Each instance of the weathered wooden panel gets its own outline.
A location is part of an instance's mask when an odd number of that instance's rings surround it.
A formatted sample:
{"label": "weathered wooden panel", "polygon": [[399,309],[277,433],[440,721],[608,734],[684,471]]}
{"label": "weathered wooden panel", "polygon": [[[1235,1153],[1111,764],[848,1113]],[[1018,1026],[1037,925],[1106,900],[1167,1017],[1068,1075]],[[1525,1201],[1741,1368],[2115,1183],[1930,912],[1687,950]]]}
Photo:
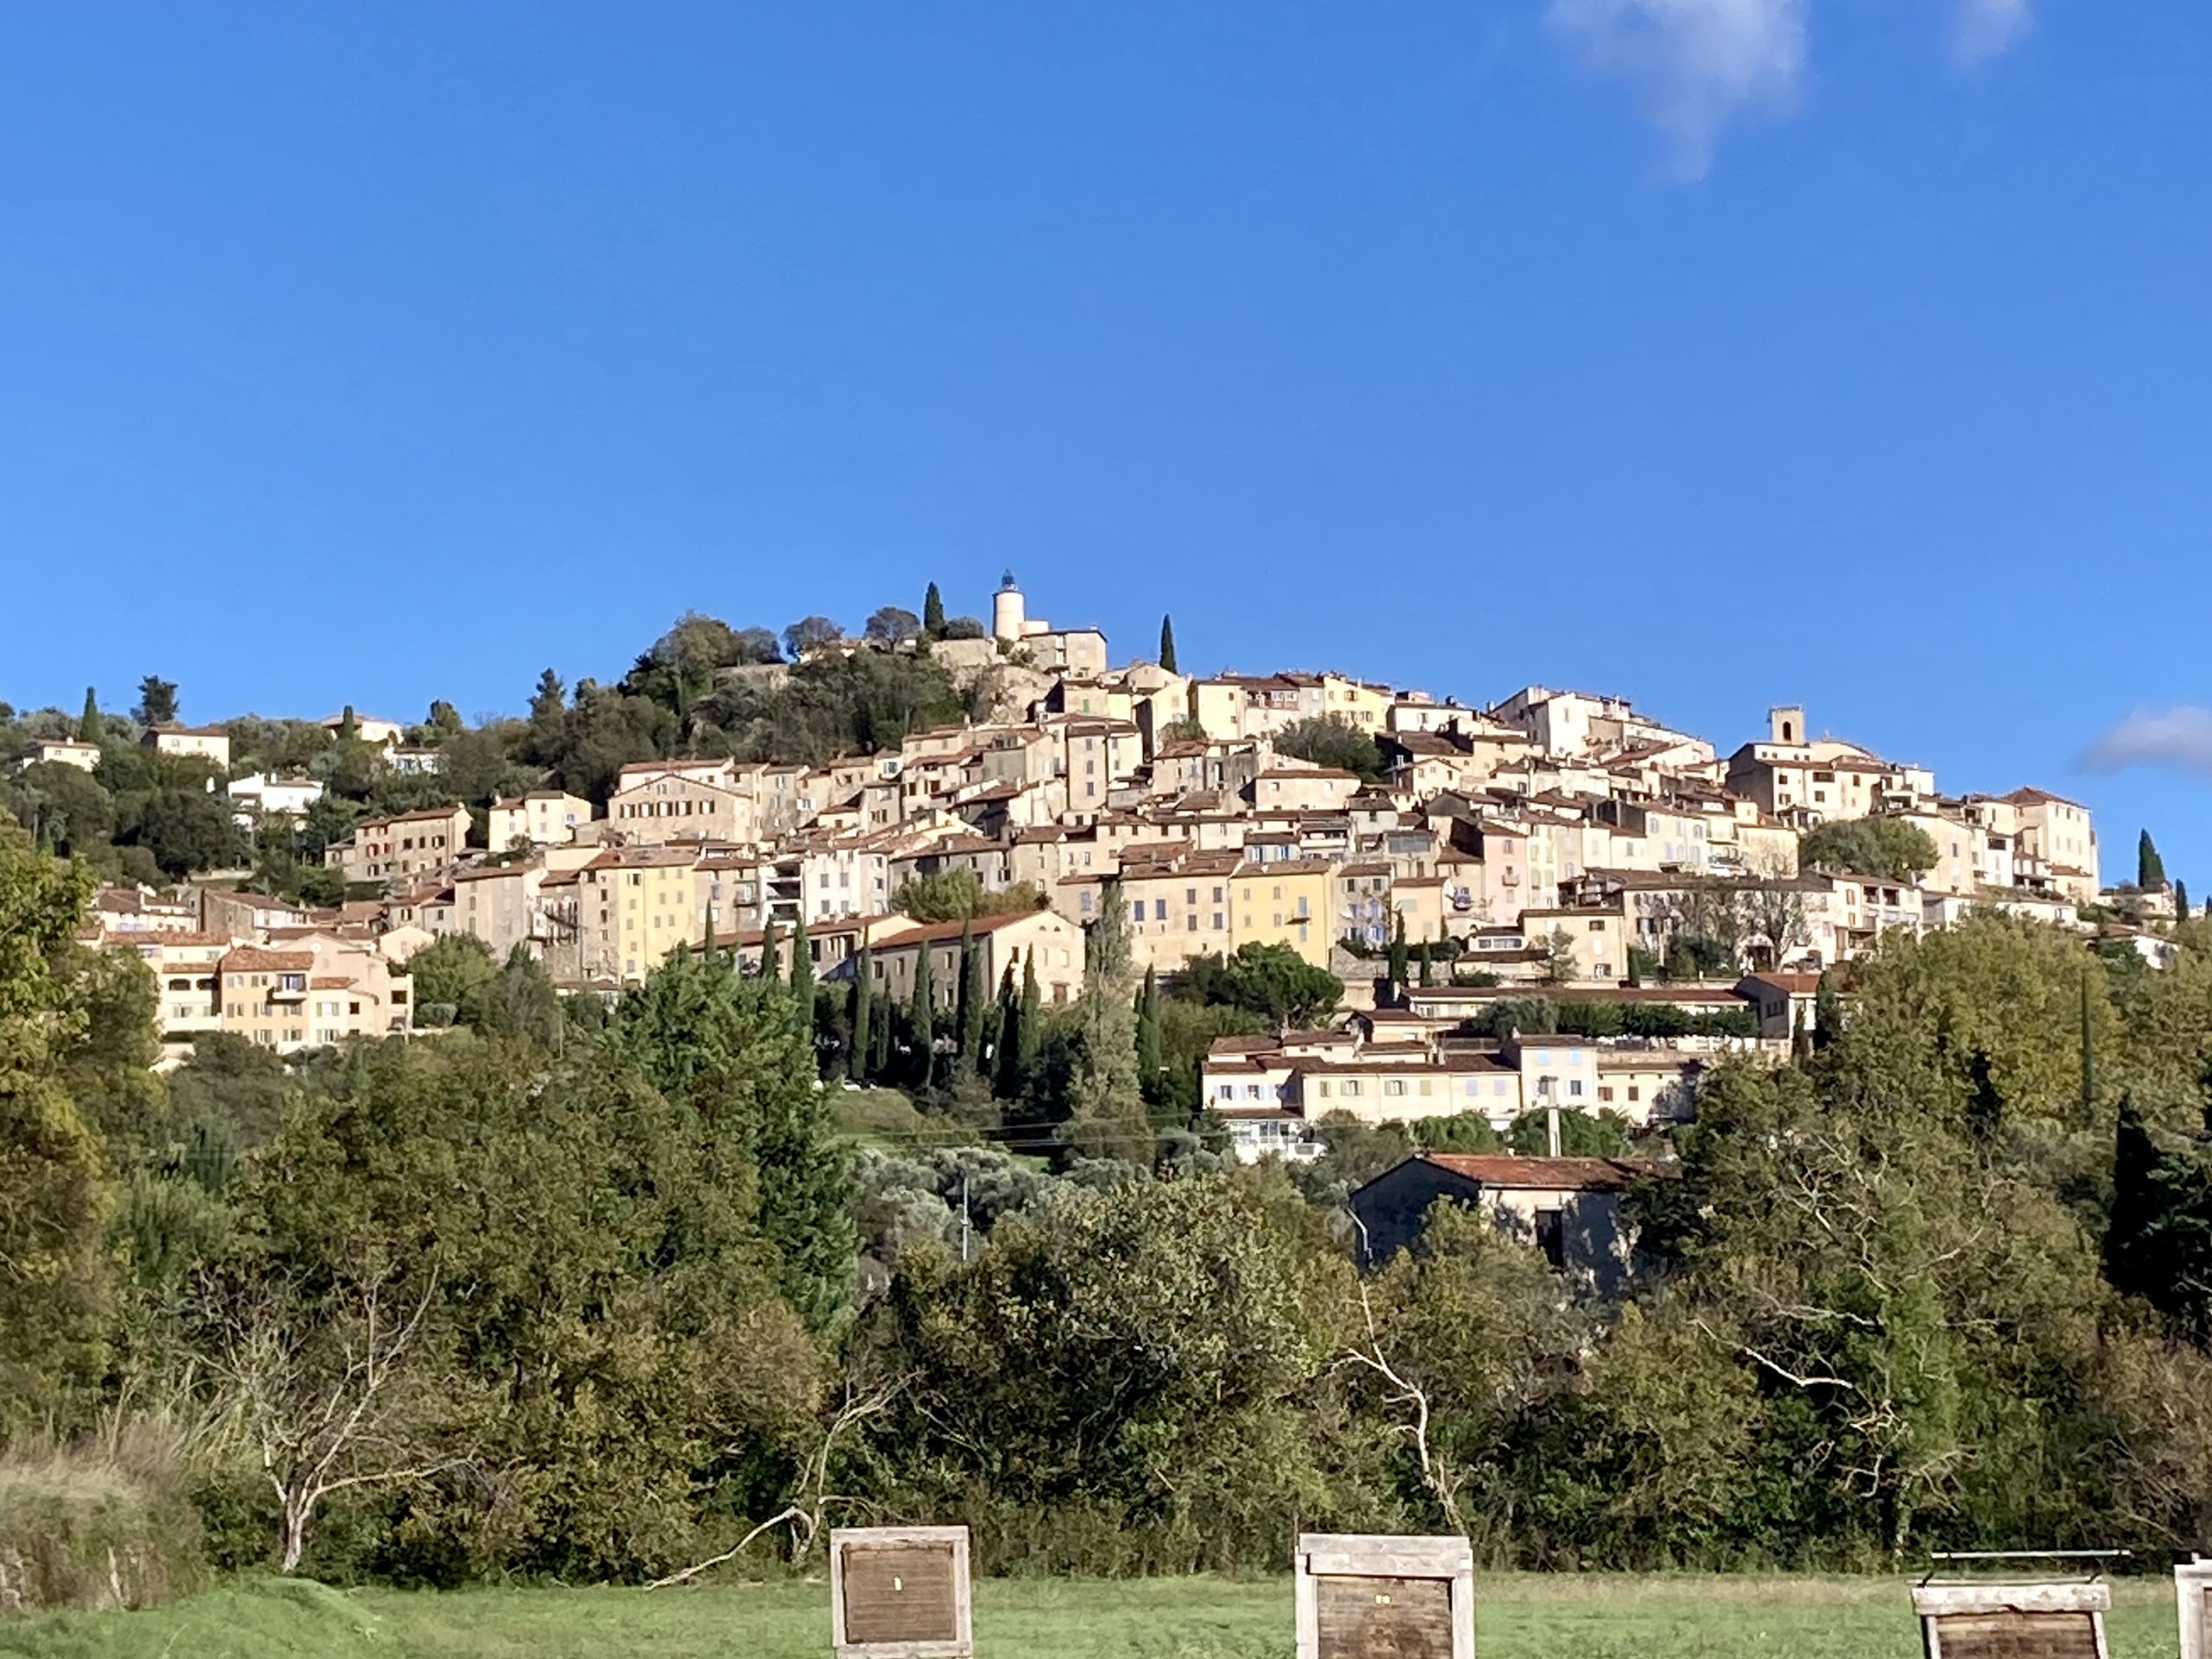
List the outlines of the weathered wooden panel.
{"label": "weathered wooden panel", "polygon": [[957,1596],[950,1548],[920,1545],[885,1548],[847,1547],[842,1586],[846,1638],[849,1644],[957,1641],[958,1636]]}
{"label": "weathered wooden panel", "polygon": [[1960,1583],[1917,1586],[1911,1593],[1916,1611],[1923,1620],[1923,1646],[1929,1659],[2107,1659],[2102,1615],[2110,1608],[2111,1587],[2102,1581],[2020,1583]]}
{"label": "weathered wooden panel", "polygon": [[2181,1659],[2212,1659],[2212,1561],[2200,1560],[2176,1567],[2175,1573]]}
{"label": "weathered wooden panel", "polygon": [[2088,1612],[2007,1612],[1946,1615],[1932,1621],[1940,1659],[2101,1659],[2094,1614]]}
{"label": "weathered wooden panel", "polygon": [[1298,1659],[1473,1659],[1472,1551],[1465,1538],[1377,1535],[1305,1535],[1299,1539],[1294,1586]]}
{"label": "weathered wooden panel", "polygon": [[1334,1575],[1317,1577],[1315,1586],[1319,1659],[1452,1659],[1452,1581],[1446,1579],[1382,1578]]}
{"label": "weathered wooden panel", "polygon": [[830,1544],[833,1646],[840,1659],[965,1659],[973,1653],[967,1533],[964,1528],[887,1528],[834,1529]]}

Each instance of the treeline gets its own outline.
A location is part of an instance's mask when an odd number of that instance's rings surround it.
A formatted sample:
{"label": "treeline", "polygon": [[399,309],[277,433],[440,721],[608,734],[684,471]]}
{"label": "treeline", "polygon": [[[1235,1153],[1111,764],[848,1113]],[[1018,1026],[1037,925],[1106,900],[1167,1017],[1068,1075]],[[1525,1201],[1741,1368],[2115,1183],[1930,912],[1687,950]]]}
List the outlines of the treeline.
{"label": "treeline", "polygon": [[[1789,1068],[1729,1060],[1706,1078],[1696,1126],[1641,1147],[1662,1169],[1630,1195],[1644,1259],[1630,1306],[1580,1302],[1531,1246],[1474,1216],[1439,1212],[1421,1249],[1358,1279],[1341,1193],[1410,1141],[1340,1133],[1322,1170],[1229,1166],[1199,1116],[1162,1131],[1146,1094],[1150,1021],[1273,1023],[1300,1012],[1279,963],[1214,964],[1219,1002],[1144,995],[1109,932],[1077,1005],[1039,1014],[1067,1116],[1032,1156],[1015,1100],[981,1123],[957,1110],[957,1026],[896,1114],[843,1089],[789,954],[768,974],[681,954],[613,1006],[558,999],[524,959],[452,980],[460,1030],[279,1059],[218,1039],[166,1080],[152,1073],[154,989],[138,963],[73,943],[90,877],[5,830],[0,851],[0,1422],[14,1478],[57,1466],[46,1438],[125,1421],[168,1446],[166,1479],[212,1564],[439,1585],[502,1576],[648,1580],[715,1554],[776,1514],[970,1523],[986,1569],[1154,1572],[1277,1567],[1298,1529],[1465,1530],[1496,1566],[1853,1566],[1941,1548],[2196,1547],[2212,1541],[2212,1219],[2202,1197],[2212,1173],[2212,943],[2189,927],[2175,968],[2119,988],[2070,937],[1998,918],[1882,946],[1828,1039]],[[859,1145],[835,1121],[847,1102],[874,1128]]]}

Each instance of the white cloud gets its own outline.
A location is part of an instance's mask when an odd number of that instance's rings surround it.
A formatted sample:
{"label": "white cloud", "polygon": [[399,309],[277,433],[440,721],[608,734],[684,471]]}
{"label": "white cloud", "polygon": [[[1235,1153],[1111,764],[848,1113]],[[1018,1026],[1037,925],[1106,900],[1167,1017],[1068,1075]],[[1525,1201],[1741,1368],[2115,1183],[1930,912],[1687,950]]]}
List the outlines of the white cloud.
{"label": "white cloud", "polygon": [[1671,141],[1670,170],[1679,178],[1695,179],[1707,172],[1719,134],[1731,117],[1745,109],[1788,107],[1805,63],[1808,0],[1550,0],[1549,19],[1593,71],[1627,81],[1637,88],[1649,118]]}
{"label": "white cloud", "polygon": [[1955,50],[1961,60],[1971,65],[2002,53],[2018,39],[2031,22],[2031,0],[1956,0],[1954,39]]}
{"label": "white cloud", "polygon": [[2083,754],[2082,765],[2092,771],[2112,772],[2140,766],[2161,767],[2204,776],[2212,776],[2212,709],[2190,704],[2163,710],[2137,709],[2098,737]]}
{"label": "white cloud", "polygon": [[[1741,111],[1785,110],[1791,105],[1805,67],[1810,0],[1548,0],[1548,20],[1592,70],[1635,86],[1649,118],[1670,140],[1670,173],[1685,181],[1704,175],[1723,127]],[[1953,10],[1953,46],[1960,62],[1971,66],[2001,54],[2018,41],[2031,25],[2033,0],[1948,0]]]}

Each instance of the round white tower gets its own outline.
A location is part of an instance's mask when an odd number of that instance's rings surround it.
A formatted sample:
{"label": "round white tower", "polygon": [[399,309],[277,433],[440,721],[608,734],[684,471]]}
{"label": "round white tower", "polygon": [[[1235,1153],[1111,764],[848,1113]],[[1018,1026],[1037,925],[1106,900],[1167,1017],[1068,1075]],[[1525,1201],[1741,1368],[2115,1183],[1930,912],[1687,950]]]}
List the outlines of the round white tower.
{"label": "round white tower", "polygon": [[993,636],[999,641],[1018,643],[1023,639],[1027,619],[1025,599],[1010,570],[1005,573],[993,600]]}

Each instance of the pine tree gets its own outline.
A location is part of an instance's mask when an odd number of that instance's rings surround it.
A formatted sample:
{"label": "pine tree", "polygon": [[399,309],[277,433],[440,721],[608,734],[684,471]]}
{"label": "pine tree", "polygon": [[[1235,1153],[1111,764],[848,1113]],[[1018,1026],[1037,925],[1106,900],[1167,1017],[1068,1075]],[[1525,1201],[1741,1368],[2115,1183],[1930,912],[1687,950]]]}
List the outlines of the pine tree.
{"label": "pine tree", "polygon": [[88,686],[77,734],[79,741],[88,743],[99,743],[104,736],[104,723],[100,713],[94,688]]}
{"label": "pine tree", "polygon": [[2137,884],[2141,892],[2151,893],[2159,891],[2167,884],[2163,861],[2147,827],[2141,831],[2139,841],[2139,866]]}
{"label": "pine tree", "polygon": [[138,704],[133,715],[143,726],[152,727],[164,725],[176,721],[179,711],[176,684],[149,674],[141,679]]}
{"label": "pine tree", "polygon": [[1159,652],[1159,665],[1170,673],[1179,672],[1174,637],[1171,615],[1164,615],[1161,626]]}
{"label": "pine tree", "polygon": [[1003,970],[996,1003],[997,1020],[993,1087],[993,1093],[1001,1100],[1018,1099],[1022,1089],[1022,1061],[1020,1052],[1020,995],[1014,981],[1013,963],[1009,961]]}
{"label": "pine tree", "polygon": [[923,639],[933,641],[943,638],[946,623],[944,608],[938,585],[933,581],[927,585],[922,619]]}
{"label": "pine tree", "polygon": [[868,946],[863,943],[855,958],[854,989],[852,993],[850,1049],[848,1058],[848,1077],[855,1082],[867,1081],[873,1074],[872,1028],[872,957]]}
{"label": "pine tree", "polygon": [[766,923],[764,931],[761,955],[759,968],[759,976],[765,980],[774,980],[781,977],[779,944],[776,923],[772,917]]}
{"label": "pine tree", "polygon": [[1147,1100],[1152,1099],[1159,1086],[1162,1072],[1163,1050],[1156,972],[1150,965],[1146,971],[1136,1004],[1136,1056],[1140,1086]]}
{"label": "pine tree", "polygon": [[910,1014],[910,1025],[916,1050],[914,1072],[917,1086],[926,1090],[934,1084],[936,1014],[931,945],[925,939],[917,949],[917,960]]}

